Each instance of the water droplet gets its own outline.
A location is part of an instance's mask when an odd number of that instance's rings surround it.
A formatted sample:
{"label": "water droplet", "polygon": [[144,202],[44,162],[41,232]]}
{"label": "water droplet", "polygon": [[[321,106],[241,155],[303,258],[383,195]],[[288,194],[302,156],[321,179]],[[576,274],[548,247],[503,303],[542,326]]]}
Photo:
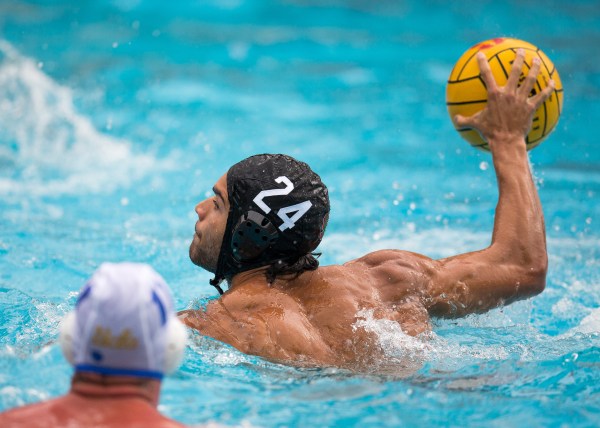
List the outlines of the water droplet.
{"label": "water droplet", "polygon": [[445,199],[454,199],[455,195],[453,192],[448,192],[450,193],[446,193],[444,196]]}

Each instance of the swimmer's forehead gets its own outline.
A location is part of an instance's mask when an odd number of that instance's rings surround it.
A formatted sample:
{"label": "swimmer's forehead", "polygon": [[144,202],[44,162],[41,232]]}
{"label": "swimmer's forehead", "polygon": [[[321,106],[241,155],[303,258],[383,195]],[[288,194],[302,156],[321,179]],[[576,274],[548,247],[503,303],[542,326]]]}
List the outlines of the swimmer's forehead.
{"label": "swimmer's forehead", "polygon": [[227,188],[227,173],[220,177],[214,185],[212,189],[215,195],[224,201],[228,201]]}

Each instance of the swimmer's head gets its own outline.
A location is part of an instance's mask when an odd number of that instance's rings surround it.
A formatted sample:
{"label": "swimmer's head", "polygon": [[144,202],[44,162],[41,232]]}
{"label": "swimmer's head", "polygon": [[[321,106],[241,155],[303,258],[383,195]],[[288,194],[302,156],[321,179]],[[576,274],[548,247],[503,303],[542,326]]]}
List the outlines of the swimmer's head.
{"label": "swimmer's head", "polygon": [[129,376],[158,379],[177,368],[182,359],[187,337],[186,329],[176,317],[169,288],[161,276],[148,265],[131,263],[104,263],[91,277],[80,292],[74,311],[66,316],[61,326],[60,342],[66,357],[78,372],[88,372],[109,375]]}
{"label": "swimmer's head", "polygon": [[[225,177],[228,209],[227,219],[223,227],[223,236],[215,265],[202,265],[216,274],[211,283],[216,286],[224,279],[230,279],[238,273],[268,265],[267,276],[271,280],[279,273],[300,273],[305,270],[315,270],[319,263],[312,254],[321,241],[327,222],[330,207],[327,189],[319,177],[308,165],[289,156],[278,154],[263,154],[250,157],[232,166]],[[190,248],[190,257],[195,261]]]}

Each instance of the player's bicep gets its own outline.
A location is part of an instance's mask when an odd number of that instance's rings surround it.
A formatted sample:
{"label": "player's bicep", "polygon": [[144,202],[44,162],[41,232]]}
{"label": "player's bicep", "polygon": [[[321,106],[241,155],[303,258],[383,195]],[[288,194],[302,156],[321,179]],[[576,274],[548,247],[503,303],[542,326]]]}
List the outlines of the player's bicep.
{"label": "player's bicep", "polygon": [[382,298],[388,301],[398,301],[410,296],[418,296],[431,315],[445,317],[455,317],[477,312],[484,312],[494,307],[536,294],[536,290],[533,286],[536,273],[529,274],[523,267],[509,263],[506,257],[493,248],[488,249],[459,255],[439,260],[434,260],[419,254],[398,250],[385,250],[371,253],[346,265],[350,267],[366,270],[368,279],[376,282]]}

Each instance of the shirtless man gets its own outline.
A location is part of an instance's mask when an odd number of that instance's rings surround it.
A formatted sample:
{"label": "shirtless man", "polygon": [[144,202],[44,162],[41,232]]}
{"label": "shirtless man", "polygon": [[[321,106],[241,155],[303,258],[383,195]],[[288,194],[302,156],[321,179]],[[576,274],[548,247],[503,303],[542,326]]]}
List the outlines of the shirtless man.
{"label": "shirtless man", "polygon": [[184,426],[160,414],[157,408],[162,377],[179,366],[186,345],[187,331],[175,315],[169,288],[161,277],[148,265],[125,263],[114,264],[104,263],[95,273],[81,291],[74,311],[66,316],[61,326],[60,341],[66,358],[75,368],[70,391],[64,396],[0,413],[0,427],[4,428],[119,427],[175,428]]}
{"label": "shirtless man", "polygon": [[489,142],[499,188],[499,196],[491,245],[485,249],[438,260],[403,250],[377,251],[341,265],[321,267],[311,253],[321,240],[328,219],[329,205],[326,187],[307,165],[282,155],[261,155],[249,158],[233,166],[213,187],[215,195],[199,203],[194,210],[199,214],[189,256],[194,263],[215,274],[214,286],[226,279],[230,288],[218,299],[210,302],[204,309],[184,311],[180,316],[186,324],[243,352],[290,364],[333,366],[352,368],[360,367],[378,359],[376,340],[360,328],[352,328],[361,309],[373,310],[374,318],[397,321],[404,332],[414,336],[430,330],[430,317],[458,317],[481,312],[543,292],[547,268],[545,229],[541,204],[531,175],[524,139],[531,126],[534,112],[554,91],[553,81],[540,94],[529,96],[541,66],[537,59],[520,87],[519,78],[524,62],[524,52],[519,50],[506,85],[498,88],[484,55],[479,54],[478,63],[488,91],[487,108],[472,117],[455,117],[456,128],[476,128]]}

